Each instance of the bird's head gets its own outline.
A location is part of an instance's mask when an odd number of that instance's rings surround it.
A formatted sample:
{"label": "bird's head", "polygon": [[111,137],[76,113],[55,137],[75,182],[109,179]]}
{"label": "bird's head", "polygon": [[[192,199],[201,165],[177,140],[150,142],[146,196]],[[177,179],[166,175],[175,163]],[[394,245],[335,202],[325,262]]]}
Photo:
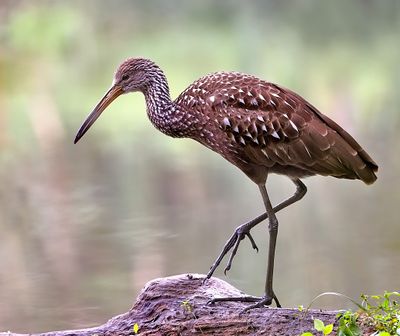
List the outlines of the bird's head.
{"label": "bird's head", "polygon": [[82,136],[83,136],[112,101],[122,94],[138,91],[144,91],[151,82],[154,77],[154,72],[160,69],[150,60],[142,58],[129,58],[120,65],[115,73],[113,81],[110,88],[99,102],[94,109],[86,119],[80,128],[76,136],[74,143],[77,143]]}
{"label": "bird's head", "polygon": [[155,63],[150,60],[142,58],[129,58],[120,65],[115,73],[112,87],[113,86],[119,87],[123,94],[124,93],[139,91],[143,91],[149,84],[154,76],[153,72],[159,69]]}

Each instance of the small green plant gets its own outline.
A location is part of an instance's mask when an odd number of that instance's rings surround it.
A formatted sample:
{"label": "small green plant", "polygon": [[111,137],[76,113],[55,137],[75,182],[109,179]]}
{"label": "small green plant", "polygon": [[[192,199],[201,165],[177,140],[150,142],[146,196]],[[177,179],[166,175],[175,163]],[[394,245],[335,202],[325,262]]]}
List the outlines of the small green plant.
{"label": "small green plant", "polygon": [[[191,316],[195,319],[197,319],[198,318],[194,310],[194,306],[192,304],[189,300],[183,300],[181,303],[181,307],[182,307],[185,313],[189,314],[189,316]],[[201,328],[199,328],[201,334],[203,334],[203,332]]]}
{"label": "small green plant", "polygon": [[[337,315],[338,323],[337,336],[361,336],[360,322],[371,327],[376,331],[372,336],[400,336],[400,292],[386,292],[382,295],[361,295],[362,302],[361,305],[345,295],[337,293],[324,293],[317,296],[305,310],[306,313],[313,302],[320,297],[326,295],[335,295],[348,299],[356,305],[360,309],[357,313],[350,310],[342,312]],[[331,324],[325,326],[322,320],[314,319],[314,329],[324,335],[329,335],[333,329],[333,325]],[[315,336],[310,332],[305,332],[300,336]],[[303,311],[303,307],[299,305],[299,311]]]}
{"label": "small green plant", "polygon": [[[314,329],[319,332],[322,332],[323,335],[330,335],[333,330],[333,324],[331,324],[325,325],[323,321],[319,319],[314,319]],[[304,332],[306,333],[302,333],[301,336],[315,336],[310,332]]]}
{"label": "small green plant", "polygon": [[185,300],[181,302],[181,306],[186,312],[191,313],[192,313],[193,309],[193,308],[190,302],[188,301],[190,300]]}
{"label": "small green plant", "polygon": [[318,331],[323,333],[323,335],[328,335],[332,332],[333,328],[333,324],[329,324],[325,326],[323,321],[318,319],[314,319],[314,328]]}
{"label": "small green plant", "polygon": [[361,335],[361,331],[357,323],[357,322],[359,315],[358,313],[355,313],[350,310],[347,310],[347,311],[340,313],[337,315],[339,327],[338,325],[338,336],[359,336]]}
{"label": "small green plant", "polygon": [[366,322],[377,331],[379,336],[385,336],[382,332],[386,332],[389,335],[400,335],[400,292],[386,292],[382,295],[361,295],[362,301],[362,306],[365,308],[364,312],[366,316]]}

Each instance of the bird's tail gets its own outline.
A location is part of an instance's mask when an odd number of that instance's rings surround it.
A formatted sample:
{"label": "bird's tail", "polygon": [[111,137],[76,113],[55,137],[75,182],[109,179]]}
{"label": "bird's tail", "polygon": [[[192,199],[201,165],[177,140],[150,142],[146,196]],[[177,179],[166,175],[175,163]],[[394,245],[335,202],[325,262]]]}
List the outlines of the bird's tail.
{"label": "bird's tail", "polygon": [[354,138],[336,123],[325,115],[319,114],[323,121],[327,124],[341,136],[342,141],[337,141],[332,149],[336,155],[332,155],[337,157],[341,164],[345,166],[349,172],[351,171],[354,175],[341,176],[337,177],[341,177],[359,179],[367,184],[371,184],[375,182],[377,178],[376,173],[378,170],[378,166],[370,156],[358,143]]}

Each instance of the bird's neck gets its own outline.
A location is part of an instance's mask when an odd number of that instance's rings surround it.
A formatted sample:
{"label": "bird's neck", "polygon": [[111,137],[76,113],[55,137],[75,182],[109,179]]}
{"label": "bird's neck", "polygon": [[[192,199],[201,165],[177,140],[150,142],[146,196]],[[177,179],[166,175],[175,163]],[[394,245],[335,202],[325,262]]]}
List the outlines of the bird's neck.
{"label": "bird's neck", "polygon": [[185,136],[180,129],[182,126],[181,122],[184,115],[175,103],[171,101],[168,83],[166,78],[163,72],[160,69],[153,78],[153,81],[144,88],[143,93],[145,97],[147,108],[147,112],[150,120],[155,127],[165,134],[176,137],[180,137]]}

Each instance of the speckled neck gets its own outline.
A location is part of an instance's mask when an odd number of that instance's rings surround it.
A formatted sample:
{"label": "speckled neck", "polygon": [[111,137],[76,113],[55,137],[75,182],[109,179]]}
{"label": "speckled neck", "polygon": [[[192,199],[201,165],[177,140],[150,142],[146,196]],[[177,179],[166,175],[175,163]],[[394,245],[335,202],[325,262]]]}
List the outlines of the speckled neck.
{"label": "speckled neck", "polygon": [[156,70],[152,69],[152,81],[142,90],[145,97],[147,108],[147,113],[153,125],[162,132],[170,136],[177,137],[183,137],[187,135],[185,131],[185,114],[181,110],[171,99],[167,80],[162,70],[157,67]]}

